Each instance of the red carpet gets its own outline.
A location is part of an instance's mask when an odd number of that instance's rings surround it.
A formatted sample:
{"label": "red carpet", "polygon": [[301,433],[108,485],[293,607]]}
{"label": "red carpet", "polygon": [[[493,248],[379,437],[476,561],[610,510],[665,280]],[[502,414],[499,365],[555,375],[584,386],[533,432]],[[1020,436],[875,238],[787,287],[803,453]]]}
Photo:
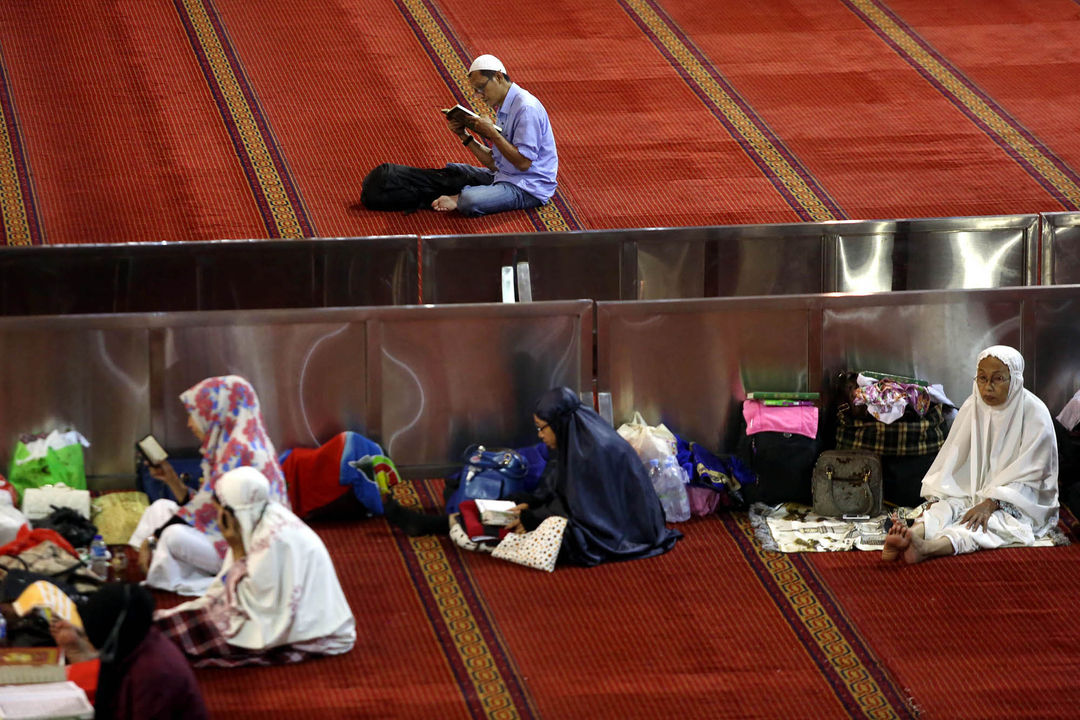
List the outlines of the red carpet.
{"label": "red carpet", "polygon": [[[1080,694],[1075,678],[1080,660],[1080,637],[1074,621],[1080,608],[1080,550],[1076,547],[1000,551],[928,562],[920,566],[882,565],[872,553],[782,555],[758,551],[743,514],[696,519],[681,526],[686,538],[660,558],[588,569],[562,567],[550,575],[513,566],[483,555],[460,553],[443,539],[404,537],[379,520],[316,525],[332,553],[358,622],[358,646],[347,655],[287,667],[198,671],[204,694],[215,717],[479,717],[954,718],[1073,718]],[[399,496],[433,506],[438,482],[399,485]]]}
{"label": "red carpet", "polygon": [[[1080,141],[1075,122],[1080,51],[1080,4],[1066,0],[1029,0],[1025,2],[833,0],[817,3],[681,0],[617,0],[608,3],[556,1],[528,10],[510,0],[493,0],[480,12],[462,0],[333,0],[315,5],[293,1],[185,0],[132,3],[13,0],[0,4],[0,207],[3,244],[173,241],[236,238],[510,232],[1038,212],[1080,209]],[[407,217],[356,208],[365,171],[384,160],[426,166],[471,159],[442,125],[435,108],[471,99],[462,75],[470,57],[485,50],[501,55],[515,80],[540,97],[550,112],[560,151],[560,191],[544,209],[473,220],[422,212]]]}

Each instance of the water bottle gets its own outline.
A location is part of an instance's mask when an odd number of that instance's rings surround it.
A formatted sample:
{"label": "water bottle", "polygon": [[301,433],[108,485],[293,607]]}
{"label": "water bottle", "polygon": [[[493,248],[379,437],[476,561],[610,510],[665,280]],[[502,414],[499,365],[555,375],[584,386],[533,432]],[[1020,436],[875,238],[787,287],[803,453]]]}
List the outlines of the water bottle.
{"label": "water bottle", "polygon": [[109,571],[111,554],[101,535],[97,534],[94,538],[90,546],[90,571],[105,581],[109,578]]}
{"label": "water bottle", "polygon": [[0,646],[7,646],[7,624],[6,619],[2,613],[0,613]]}
{"label": "water bottle", "polygon": [[684,469],[677,464],[675,457],[669,455],[664,458],[664,462],[660,469],[658,494],[668,522],[683,522],[689,519],[690,515],[689,498],[685,487],[688,477]]}

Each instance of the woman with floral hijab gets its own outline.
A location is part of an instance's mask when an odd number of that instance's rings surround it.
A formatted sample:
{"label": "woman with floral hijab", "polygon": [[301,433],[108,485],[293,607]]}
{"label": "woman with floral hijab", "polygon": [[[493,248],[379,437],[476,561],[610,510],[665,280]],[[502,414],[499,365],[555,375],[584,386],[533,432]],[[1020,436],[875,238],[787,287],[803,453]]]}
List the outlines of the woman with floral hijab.
{"label": "woman with floral hijab", "polygon": [[147,509],[129,543],[143,549],[147,585],[187,595],[202,595],[220,568],[229,546],[219,529],[213,495],[217,480],[225,473],[237,467],[254,467],[268,479],[270,497],[288,508],[289,504],[285,480],[273,445],[266,432],[258,399],[250,382],[238,376],[230,375],[205,379],[179,396],[189,415],[187,424],[201,443],[202,483],[197,491],[190,491],[167,461],[149,469],[151,474],[168,485],[177,500],[159,499]]}

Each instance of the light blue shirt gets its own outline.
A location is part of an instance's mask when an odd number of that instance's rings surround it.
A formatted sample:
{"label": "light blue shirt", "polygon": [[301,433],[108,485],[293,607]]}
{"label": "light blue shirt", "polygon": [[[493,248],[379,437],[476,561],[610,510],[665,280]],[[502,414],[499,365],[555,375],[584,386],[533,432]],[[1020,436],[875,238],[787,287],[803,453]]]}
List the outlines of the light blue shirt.
{"label": "light blue shirt", "polygon": [[558,160],[554,137],[546,111],[541,103],[530,93],[513,82],[496,114],[496,124],[502,127],[502,135],[525,157],[532,161],[527,171],[519,171],[494,147],[493,156],[496,167],[495,182],[509,182],[545,203],[554,193],[557,186],[556,180]]}

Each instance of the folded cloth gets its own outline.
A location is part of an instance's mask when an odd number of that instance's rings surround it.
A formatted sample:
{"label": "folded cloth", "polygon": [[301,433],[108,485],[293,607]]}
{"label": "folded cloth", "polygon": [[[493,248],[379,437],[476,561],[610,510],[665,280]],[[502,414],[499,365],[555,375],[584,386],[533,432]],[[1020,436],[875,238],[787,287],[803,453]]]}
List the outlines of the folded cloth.
{"label": "folded cloth", "polygon": [[1065,405],[1057,417],[1057,419],[1063,427],[1070,431],[1074,430],[1080,420],[1080,391],[1077,391],[1071,399]]}
{"label": "folded cloth", "polygon": [[761,400],[744,400],[743,405],[743,413],[747,427],[746,434],[751,435],[762,432],[776,432],[798,434],[811,438],[817,438],[819,410],[816,406],[765,406]]}

